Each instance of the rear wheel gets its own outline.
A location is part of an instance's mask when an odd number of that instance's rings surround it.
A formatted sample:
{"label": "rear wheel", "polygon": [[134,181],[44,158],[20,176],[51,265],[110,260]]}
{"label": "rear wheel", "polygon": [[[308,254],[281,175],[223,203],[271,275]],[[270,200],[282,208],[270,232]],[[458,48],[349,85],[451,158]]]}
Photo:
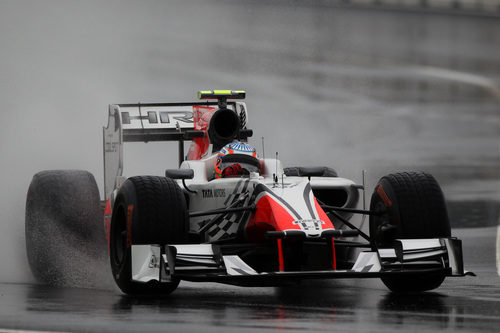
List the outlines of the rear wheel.
{"label": "rear wheel", "polygon": [[110,234],[110,260],[114,279],[121,290],[125,293],[134,295],[149,294],[168,294],[175,290],[179,281],[164,282],[152,281],[147,283],[132,281],[131,245],[148,244],[157,244],[161,245],[186,243],[188,232],[188,216],[185,198],[182,191],[175,181],[169,178],[152,176],[136,176],[128,179],[123,183],[118,193],[114,204]]}
{"label": "rear wheel", "polygon": [[103,210],[97,186],[94,177],[88,171],[74,170],[52,170],[39,172],[33,177],[27,194],[25,222],[26,247],[29,265],[34,276],[40,282],[52,285],[87,287],[101,285],[103,277],[99,275],[105,271],[106,245],[102,222]]}
{"label": "rear wheel", "polygon": [[[382,216],[370,216],[370,236],[373,247],[390,246],[395,239],[438,238],[443,237],[450,237],[451,233],[444,197],[440,186],[432,175],[422,172],[401,172],[387,175],[380,179],[371,198],[370,210],[385,212]],[[405,275],[390,277],[383,277],[382,280],[389,289],[395,292],[419,292],[434,289],[440,286],[445,277],[444,272],[429,276],[413,275]]]}

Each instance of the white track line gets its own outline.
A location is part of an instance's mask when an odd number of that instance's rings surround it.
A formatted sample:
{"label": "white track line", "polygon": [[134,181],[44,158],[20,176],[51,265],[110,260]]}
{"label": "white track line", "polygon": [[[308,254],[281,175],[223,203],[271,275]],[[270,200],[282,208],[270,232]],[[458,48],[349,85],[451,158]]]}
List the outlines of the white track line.
{"label": "white track line", "polygon": [[10,329],[0,328],[0,333],[63,333],[65,332],[57,331],[46,331],[30,330],[26,330]]}
{"label": "white track line", "polygon": [[497,272],[500,277],[500,224],[497,229],[497,235],[496,250],[496,254]]}
{"label": "white track line", "polygon": [[469,73],[441,68],[437,67],[425,66],[418,66],[414,67],[410,67],[410,70],[416,72],[417,74],[446,80],[464,83],[477,86],[482,87],[489,91],[494,97],[500,101],[500,83],[486,77]]}

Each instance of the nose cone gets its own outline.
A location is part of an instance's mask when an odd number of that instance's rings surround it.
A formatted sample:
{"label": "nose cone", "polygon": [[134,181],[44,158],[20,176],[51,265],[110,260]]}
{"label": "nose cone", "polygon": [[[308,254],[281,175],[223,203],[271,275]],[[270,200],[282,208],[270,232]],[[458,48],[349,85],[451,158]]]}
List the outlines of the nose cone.
{"label": "nose cone", "polygon": [[265,231],[276,231],[299,230],[304,232],[308,237],[319,237],[324,229],[334,229],[333,225],[329,218],[317,202],[312,192],[309,182],[305,180],[289,186],[286,184],[275,188],[271,188],[262,184],[257,185],[254,193],[256,197],[255,201],[257,209],[253,217],[247,227],[247,235],[261,240]]}

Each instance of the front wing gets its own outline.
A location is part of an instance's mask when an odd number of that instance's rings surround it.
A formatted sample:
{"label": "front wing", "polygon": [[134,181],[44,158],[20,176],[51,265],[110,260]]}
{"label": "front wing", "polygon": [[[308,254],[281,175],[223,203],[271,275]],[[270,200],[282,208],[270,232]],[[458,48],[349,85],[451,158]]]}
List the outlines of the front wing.
{"label": "front wing", "polygon": [[151,281],[166,282],[176,279],[191,281],[219,282],[238,285],[255,286],[274,285],[289,281],[306,279],[355,278],[374,278],[392,275],[404,275],[408,274],[429,275],[438,274],[448,276],[464,276],[472,273],[464,272],[461,241],[455,238],[437,238],[433,239],[403,239],[395,241],[394,247],[359,252],[354,263],[350,269],[313,270],[305,271],[283,271],[261,272],[256,271],[237,255],[224,255],[219,244],[165,245],[132,245],[131,251],[132,259],[132,280],[146,283]]}

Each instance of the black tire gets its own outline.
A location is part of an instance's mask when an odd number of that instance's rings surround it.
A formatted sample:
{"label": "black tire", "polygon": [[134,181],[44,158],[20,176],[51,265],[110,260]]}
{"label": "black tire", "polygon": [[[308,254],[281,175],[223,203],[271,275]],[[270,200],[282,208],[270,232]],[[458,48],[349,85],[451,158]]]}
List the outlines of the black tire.
{"label": "black tire", "polygon": [[[370,216],[370,237],[374,248],[391,244],[393,240],[399,238],[406,239],[450,237],[451,231],[444,197],[440,186],[432,175],[422,172],[401,172],[387,175],[380,179],[376,186],[371,199],[370,210],[386,212],[381,216]],[[445,277],[444,272],[432,276],[406,275],[382,278],[383,283],[392,291],[397,292],[418,292],[435,289],[440,286]]]}
{"label": "black tire", "polygon": [[[110,233],[110,259],[112,272],[116,283],[124,293],[132,295],[169,294],[177,288],[179,281],[165,282],[161,283],[154,281],[146,283],[131,281],[131,244],[182,244],[187,243],[188,233],[188,214],[184,194],[176,182],[169,178],[153,176],[137,176],[126,179],[118,192],[114,205]],[[132,228],[127,228],[128,223]]]}
{"label": "black tire", "polygon": [[27,195],[25,217],[25,232],[27,255],[29,264],[34,277],[39,281],[46,284],[62,286],[92,287],[98,284],[102,285],[102,275],[105,270],[106,244],[103,226],[103,209],[95,179],[89,172],[77,170],[40,171],[32,179]]}

